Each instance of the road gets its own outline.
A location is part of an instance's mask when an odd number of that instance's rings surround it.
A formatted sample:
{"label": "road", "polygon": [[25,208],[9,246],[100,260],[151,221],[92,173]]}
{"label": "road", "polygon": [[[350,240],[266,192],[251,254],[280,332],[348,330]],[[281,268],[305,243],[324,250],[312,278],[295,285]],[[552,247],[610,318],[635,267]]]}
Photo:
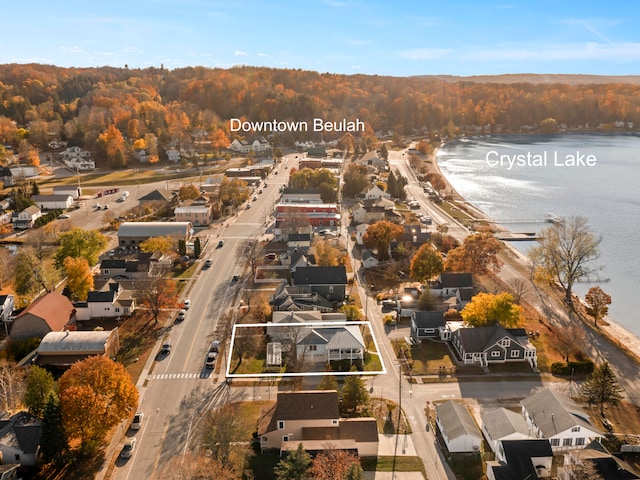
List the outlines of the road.
{"label": "road", "polygon": [[[244,264],[238,251],[243,242],[260,238],[265,232],[265,224],[279,195],[279,186],[286,183],[287,174],[282,169],[268,178],[262,194],[256,194],[256,201],[249,200],[234,217],[199,234],[208,237],[209,241],[202,257],[211,259],[212,265],[207,268],[201,268],[186,288],[191,304],[184,321],[167,328],[167,335],[173,347],[170,355],[151,358],[138,382],[140,397],[139,411],[145,414],[143,427],[137,432],[129,431],[125,435],[137,437],[136,449],[131,459],[118,459],[111,479],[117,480],[166,478],[165,472],[169,465],[179,461],[204,415],[214,407],[234,398],[249,396],[271,395],[270,390],[255,392],[231,389],[225,382],[224,371],[226,357],[222,354],[214,373],[205,367],[204,363],[209,346],[214,339],[219,339],[219,322],[221,315],[237,305],[243,296]],[[241,276],[238,282],[231,280],[236,273]],[[224,246],[218,247],[219,240],[224,240]],[[160,341],[153,352],[160,348]]]}

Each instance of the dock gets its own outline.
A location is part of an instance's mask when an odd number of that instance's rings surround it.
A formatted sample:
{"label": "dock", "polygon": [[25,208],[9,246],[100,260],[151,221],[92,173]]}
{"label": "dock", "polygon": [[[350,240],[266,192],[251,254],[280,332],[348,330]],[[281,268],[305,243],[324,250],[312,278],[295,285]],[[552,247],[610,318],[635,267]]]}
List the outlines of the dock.
{"label": "dock", "polygon": [[503,241],[534,241],[540,238],[536,233],[532,232],[525,232],[521,233],[511,232],[499,232],[494,235],[496,239]]}

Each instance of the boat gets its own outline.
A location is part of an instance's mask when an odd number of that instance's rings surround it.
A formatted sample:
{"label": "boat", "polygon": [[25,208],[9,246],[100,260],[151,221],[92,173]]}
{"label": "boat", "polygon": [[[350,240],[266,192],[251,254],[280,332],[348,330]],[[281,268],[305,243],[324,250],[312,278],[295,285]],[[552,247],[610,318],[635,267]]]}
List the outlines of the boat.
{"label": "boat", "polygon": [[553,223],[556,224],[561,223],[565,220],[563,218],[556,215],[552,213],[546,213],[545,215],[547,222]]}

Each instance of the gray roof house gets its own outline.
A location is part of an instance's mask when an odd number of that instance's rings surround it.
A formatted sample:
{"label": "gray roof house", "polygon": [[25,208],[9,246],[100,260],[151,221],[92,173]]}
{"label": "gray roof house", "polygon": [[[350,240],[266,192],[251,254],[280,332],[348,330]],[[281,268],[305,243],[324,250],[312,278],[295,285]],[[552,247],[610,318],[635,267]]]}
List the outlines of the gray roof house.
{"label": "gray roof house", "polygon": [[566,450],[583,448],[593,440],[602,438],[603,434],[596,426],[592,424],[587,413],[572,399],[550,389],[544,389],[539,392],[521,401],[523,415],[527,423],[531,427],[532,435],[541,438],[548,439],[553,450]]}
{"label": "gray roof house", "polygon": [[530,433],[530,429],[521,413],[511,411],[505,408],[492,408],[481,410],[480,415],[482,432],[492,450],[496,453],[498,449],[498,443],[503,440],[522,440],[536,437]]}
{"label": "gray roof house", "polygon": [[479,453],[482,441],[482,436],[466,406],[460,404],[453,401],[447,401],[436,406],[436,422],[438,430],[437,434],[441,437],[450,453]]}
{"label": "gray roof house", "polygon": [[473,289],[473,277],[472,273],[454,272],[442,272],[436,281],[430,283],[430,290],[432,295],[447,298],[455,295],[461,289]]}
{"label": "gray roof house", "polygon": [[297,352],[304,360],[314,363],[328,363],[329,361],[350,360],[363,360],[364,356],[365,344],[359,326],[355,325],[347,325],[345,326],[318,326],[313,328],[303,327],[307,332],[305,336],[298,341],[296,348]]}
{"label": "gray roof house", "polygon": [[344,301],[347,282],[347,278],[346,269],[344,265],[332,266],[298,267],[292,275],[292,283],[296,286],[309,286],[312,292],[320,295],[331,302],[340,302]]}
{"label": "gray roof house", "polygon": [[41,434],[41,420],[25,412],[20,412],[8,418],[0,420],[0,455],[3,463],[10,464],[20,464],[26,466],[33,466],[37,464]]}
{"label": "gray roof house", "polygon": [[444,328],[446,324],[443,311],[414,311],[411,315],[411,338],[416,341],[420,341],[426,339],[441,339],[441,332]]}
{"label": "gray roof house", "polygon": [[116,356],[120,347],[118,328],[112,330],[50,332],[42,340],[38,348],[35,364],[53,367],[66,368],[77,362],[96,355],[105,356],[111,358]]}
{"label": "gray roof house", "polygon": [[451,342],[457,355],[464,364],[478,364],[485,367],[492,363],[518,362],[527,361],[533,368],[537,368],[537,361],[536,348],[529,341],[525,329],[507,329],[498,324],[490,326],[458,329],[451,334]]}

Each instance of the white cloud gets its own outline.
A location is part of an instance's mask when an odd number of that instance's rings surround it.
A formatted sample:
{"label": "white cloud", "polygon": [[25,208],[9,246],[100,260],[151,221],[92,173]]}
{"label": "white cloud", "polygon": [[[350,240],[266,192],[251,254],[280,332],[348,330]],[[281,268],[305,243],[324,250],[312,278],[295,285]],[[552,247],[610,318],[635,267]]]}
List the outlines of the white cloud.
{"label": "white cloud", "polygon": [[238,50],[233,54],[238,57],[239,56],[249,56],[249,54],[243,51]]}
{"label": "white cloud", "polygon": [[260,57],[267,58],[271,57],[271,55],[264,53],[261,52],[256,56]]}
{"label": "white cloud", "polygon": [[77,54],[83,54],[88,53],[83,49],[77,46],[67,47],[62,45],[61,49],[64,53]]}

